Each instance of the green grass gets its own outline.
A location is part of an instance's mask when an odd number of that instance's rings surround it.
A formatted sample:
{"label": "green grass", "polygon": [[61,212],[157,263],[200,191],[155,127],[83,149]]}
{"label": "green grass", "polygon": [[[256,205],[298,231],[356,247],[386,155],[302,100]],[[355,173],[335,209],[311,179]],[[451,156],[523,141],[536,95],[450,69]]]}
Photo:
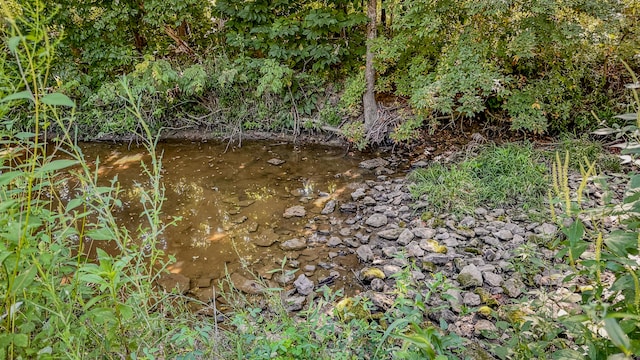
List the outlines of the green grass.
{"label": "green grass", "polygon": [[448,167],[437,163],[423,169],[419,169],[413,172],[409,178],[414,182],[409,188],[414,198],[424,198],[436,212],[468,213],[478,206],[499,206],[521,204],[526,208],[541,206],[549,182],[546,177],[547,169],[539,155],[530,144],[509,144],[502,146],[492,145],[482,150],[480,154],[476,157]]}
{"label": "green grass", "polygon": [[561,138],[560,143],[556,150],[548,152],[544,156],[550,161],[555,161],[555,151],[562,153],[569,152],[569,166],[574,170],[579,171],[581,165],[586,167],[586,161],[596,163],[596,169],[598,173],[606,172],[618,172],[622,171],[620,159],[616,156],[606,151],[600,142],[590,140],[586,137],[577,138],[571,135],[566,135]]}

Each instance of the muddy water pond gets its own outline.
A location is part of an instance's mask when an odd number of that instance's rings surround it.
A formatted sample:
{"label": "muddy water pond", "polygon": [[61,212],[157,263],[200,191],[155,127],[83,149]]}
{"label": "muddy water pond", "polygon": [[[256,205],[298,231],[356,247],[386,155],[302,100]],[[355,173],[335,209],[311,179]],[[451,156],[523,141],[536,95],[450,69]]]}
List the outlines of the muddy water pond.
{"label": "muddy water pond", "polygon": [[[227,143],[205,143],[169,142],[158,145],[162,153],[163,181],[166,190],[163,214],[166,220],[176,217],[183,219],[165,231],[159,245],[168,254],[175,256],[176,262],[169,268],[172,273],[186,275],[191,281],[191,288],[211,286],[213,280],[222,278],[227,273],[241,273],[246,277],[251,277],[241,268],[244,263],[255,273],[267,279],[284,281],[270,270],[280,269],[286,257],[285,270],[299,269],[295,276],[303,272],[316,283],[336,276],[335,285],[350,291],[357,287],[352,270],[359,268],[356,255],[326,246],[333,234],[337,234],[345,222],[349,223],[349,213],[343,213],[337,207],[333,212],[329,203],[348,197],[353,190],[350,184],[360,183],[375,176],[371,170],[360,169],[357,165],[367,157],[341,148],[313,145],[296,146],[291,144],[258,142],[244,143],[242,147],[227,147]],[[125,144],[88,143],[81,146],[88,162],[93,163],[99,157],[101,179],[106,183],[116,176],[123,189],[123,207],[117,210],[117,218],[133,232],[138,227],[142,208],[138,196],[139,187],[149,182],[142,175],[140,162],[148,159],[144,148]],[[303,240],[304,246],[295,243],[284,246],[287,241],[295,238]]]}

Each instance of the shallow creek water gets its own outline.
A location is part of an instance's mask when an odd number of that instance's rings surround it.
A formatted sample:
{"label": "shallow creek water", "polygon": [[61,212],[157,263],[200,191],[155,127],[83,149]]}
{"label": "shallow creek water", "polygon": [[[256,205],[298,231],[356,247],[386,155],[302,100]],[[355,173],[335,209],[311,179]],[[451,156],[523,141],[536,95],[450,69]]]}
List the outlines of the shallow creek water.
{"label": "shallow creek water", "polygon": [[[357,267],[357,257],[350,253],[334,253],[324,244],[332,233],[337,233],[345,217],[337,208],[332,214],[320,215],[326,201],[350,196],[349,184],[362,182],[374,175],[357,167],[364,158],[361,154],[346,153],[345,149],[315,145],[296,146],[289,144],[258,142],[245,143],[241,148],[227,147],[227,143],[208,143],[168,142],[159,144],[159,150],[163,152],[163,182],[166,189],[166,199],[163,209],[164,218],[181,216],[182,220],[165,231],[160,245],[167,254],[175,255],[176,261],[170,268],[170,272],[182,274],[190,278],[192,283],[206,283],[210,279],[219,279],[227,272],[239,271],[242,260],[256,273],[266,277],[272,276],[268,270],[279,269],[285,255],[289,261],[287,269],[299,266],[308,276],[316,281],[336,270],[343,275],[336,285],[353,288],[351,270]],[[105,184],[116,176],[123,189],[123,207],[117,210],[117,218],[132,231],[138,227],[142,208],[137,195],[140,184],[149,183],[142,175],[140,161],[149,160],[144,148],[122,144],[91,143],[80,145],[90,165],[98,158],[100,165],[99,176]],[[309,245],[307,249],[295,251],[283,251],[278,244],[295,237],[304,237]],[[287,218],[282,217],[286,209],[296,205],[303,205],[307,216]],[[272,158],[284,161],[278,165],[268,163]],[[313,265],[317,268],[313,271],[302,269],[306,265]]]}

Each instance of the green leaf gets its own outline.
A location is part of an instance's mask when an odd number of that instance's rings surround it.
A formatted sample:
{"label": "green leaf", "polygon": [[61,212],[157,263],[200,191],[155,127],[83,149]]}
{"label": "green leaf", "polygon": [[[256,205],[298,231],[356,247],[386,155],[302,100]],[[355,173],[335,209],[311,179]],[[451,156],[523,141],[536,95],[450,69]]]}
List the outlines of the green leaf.
{"label": "green leaf", "polygon": [[625,232],[621,230],[616,230],[609,234],[609,235],[604,241],[605,245],[611,250],[611,252],[620,257],[626,258],[628,254],[633,254],[637,253],[637,249],[638,241],[637,234],[632,232]]}
{"label": "green leaf", "polygon": [[10,51],[14,54],[16,53],[17,47],[22,40],[24,38],[21,36],[12,36],[8,41],[8,46]]}
{"label": "green leaf", "polygon": [[84,200],[85,199],[79,198],[75,198],[70,201],[69,202],[66,207],[66,212],[69,212],[74,209],[83,204]]}
{"label": "green leaf", "polygon": [[34,98],[33,97],[30,91],[26,90],[16,93],[12,94],[5,97],[0,100],[0,103],[9,101],[14,100],[25,99],[29,100]]}
{"label": "green leaf", "polygon": [[95,240],[113,240],[115,239],[115,235],[111,229],[107,228],[98,228],[100,229],[95,229],[88,231],[86,235],[92,239]]}
{"label": "green leaf", "polygon": [[630,345],[630,341],[628,337],[624,332],[618,323],[615,318],[605,318],[604,321],[605,326],[604,327],[612,342],[621,350],[625,353],[629,352]]}
{"label": "green leaf", "polygon": [[553,355],[553,359],[556,360],[580,360],[584,359],[584,355],[581,353],[575,350],[571,349],[561,349],[563,350],[556,351]]}
{"label": "green leaf", "polygon": [[47,163],[41,167],[37,170],[40,173],[44,173],[56,171],[69,167],[77,165],[79,162],[76,160],[63,159],[61,160],[55,160]]}
{"label": "green leaf", "polygon": [[18,274],[15,279],[11,290],[11,294],[14,295],[18,294],[21,291],[32,283],[37,273],[37,268],[33,265],[32,265],[23,271]]}
{"label": "green leaf", "polygon": [[60,106],[75,107],[75,102],[73,102],[70,98],[63,94],[59,93],[52,93],[46,95],[42,97],[41,101],[45,104],[55,106]]}

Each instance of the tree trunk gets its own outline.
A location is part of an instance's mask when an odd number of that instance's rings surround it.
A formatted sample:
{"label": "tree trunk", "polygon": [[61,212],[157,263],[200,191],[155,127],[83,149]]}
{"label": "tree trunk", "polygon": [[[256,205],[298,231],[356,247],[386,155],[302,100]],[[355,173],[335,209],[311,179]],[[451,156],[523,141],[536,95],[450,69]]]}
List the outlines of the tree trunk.
{"label": "tree trunk", "polygon": [[365,132],[368,133],[376,122],[378,113],[374,90],[375,86],[375,71],[373,61],[374,54],[371,48],[372,46],[371,42],[376,38],[377,6],[377,0],[368,0],[367,14],[369,21],[367,28],[366,64],[365,69],[366,92],[363,96],[363,103],[365,123]]}

